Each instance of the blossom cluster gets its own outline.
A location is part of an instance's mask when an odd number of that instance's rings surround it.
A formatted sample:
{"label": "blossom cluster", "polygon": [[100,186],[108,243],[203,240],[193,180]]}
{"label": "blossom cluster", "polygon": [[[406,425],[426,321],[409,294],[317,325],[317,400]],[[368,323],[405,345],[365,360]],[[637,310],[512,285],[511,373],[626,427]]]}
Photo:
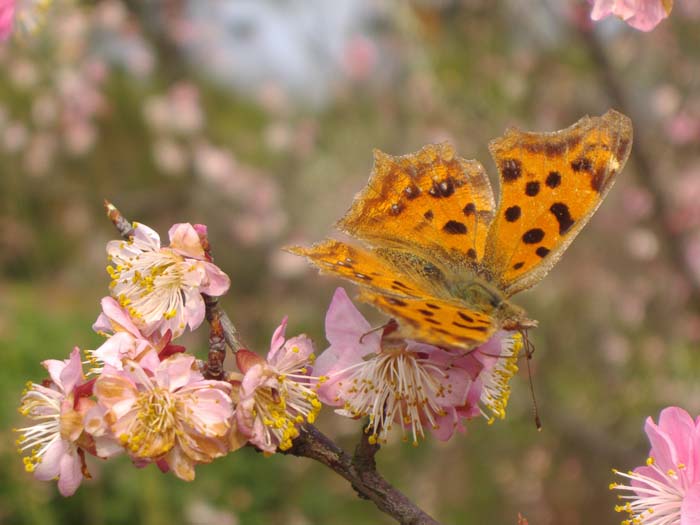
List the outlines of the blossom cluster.
{"label": "blossom cluster", "polygon": [[337,408],[336,413],[353,418],[367,418],[365,429],[370,443],[385,443],[394,424],[416,445],[428,430],[443,441],[464,428],[463,421],[482,414],[490,421],[504,417],[510,391],[509,380],[517,370],[516,360],[522,347],[521,335],[499,331],[489,342],[467,354],[388,336],[390,330],[373,330],[341,287],[336,291],[326,315],[326,335],[330,345],[316,361],[313,342],[304,334],[286,339],[286,317],[273,334],[267,358],[243,348],[234,349],[237,371],[226,372],[222,381],[206,377],[206,366],[173,341],[202,324],[206,309],[204,297],[225,295],[231,280],[211,259],[205,225],[175,224],[169,231],[169,245],[163,246],[155,230],[134,222],[127,240],[114,240],[107,244],[110,295],[101,299],[101,311],[92,328],[107,339],[100,347],[82,352],[76,347],[67,359],[43,361],[49,377],[39,383],[28,383],[19,410],[31,423],[18,430],[17,444],[27,470],[42,480],[57,479],[59,491],[66,496],[73,494],[84,478],[90,478],[86,455],[108,458],[125,453],[138,468],[151,464],[184,480],[193,480],[196,465],[210,462],[248,444],[268,454],[290,449],[306,423],[314,423],[323,403]]}

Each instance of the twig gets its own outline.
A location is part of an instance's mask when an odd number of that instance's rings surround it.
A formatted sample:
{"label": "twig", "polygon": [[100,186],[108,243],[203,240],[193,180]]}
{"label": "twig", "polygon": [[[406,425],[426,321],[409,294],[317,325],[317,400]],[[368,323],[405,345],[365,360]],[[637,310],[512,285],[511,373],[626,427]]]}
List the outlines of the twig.
{"label": "twig", "polygon": [[304,425],[301,430],[301,435],[295,439],[292,448],[284,453],[300,457],[306,457],[319,462],[331,469],[351,483],[356,492],[362,497],[373,501],[378,508],[404,525],[438,525],[437,521],[419,508],[402,493],[389,484],[376,470],[373,458],[366,464],[358,462],[312,425]]}
{"label": "twig", "polygon": [[[405,495],[390,484],[377,472],[374,457],[379,449],[379,445],[371,444],[365,431],[352,457],[311,424],[306,424],[301,428],[300,436],[294,440],[292,448],[282,453],[315,460],[326,466],[351,483],[353,487],[360,497],[373,501],[378,508],[404,525],[438,525],[440,524],[408,499]],[[218,304],[218,298],[203,295],[206,307],[206,318],[210,325],[209,350],[209,359],[203,371],[205,376],[212,379],[224,379],[226,374],[223,368],[226,343],[234,353],[242,347],[237,330],[227,315]],[[105,199],[104,203],[108,216],[123,238],[128,239],[133,235],[133,228],[114,205]],[[204,237],[202,245],[210,258],[208,240]]]}

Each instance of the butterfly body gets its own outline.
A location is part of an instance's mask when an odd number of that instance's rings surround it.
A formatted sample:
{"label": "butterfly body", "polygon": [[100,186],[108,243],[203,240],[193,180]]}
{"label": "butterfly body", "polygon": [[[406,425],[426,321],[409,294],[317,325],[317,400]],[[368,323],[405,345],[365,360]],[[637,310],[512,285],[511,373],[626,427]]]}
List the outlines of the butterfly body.
{"label": "butterfly body", "polygon": [[628,118],[612,110],[601,117],[585,117],[571,127],[555,133],[532,133],[511,129],[489,145],[500,174],[500,200],[497,208],[488,177],[478,161],[459,158],[450,144],[429,145],[414,154],[395,157],[376,151],[373,174],[337,227],[354,239],[349,242],[328,239],[309,248],[293,247],[290,252],[305,256],[323,272],[349,279],[360,286],[359,299],[372,304],[398,321],[398,335],[443,347],[468,350],[487,340],[497,329],[521,329],[537,325],[509,297],[539,281],[555,263],[598,206],[628,157],[632,138],[631,124]]}

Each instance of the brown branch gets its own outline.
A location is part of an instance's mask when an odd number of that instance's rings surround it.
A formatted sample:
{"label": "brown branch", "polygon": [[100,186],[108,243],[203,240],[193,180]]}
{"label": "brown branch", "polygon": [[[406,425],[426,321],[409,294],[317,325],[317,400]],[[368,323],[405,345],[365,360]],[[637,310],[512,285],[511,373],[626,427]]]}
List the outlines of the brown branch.
{"label": "brown branch", "polygon": [[[644,126],[636,125],[635,130],[635,143],[630,154],[635,165],[638,179],[648,189],[654,200],[657,220],[653,221],[653,227],[658,230],[658,238],[663,248],[662,252],[667,254],[671,263],[679,274],[683,276],[690,288],[689,300],[690,306],[696,309],[700,308],[700,290],[695,275],[684,254],[681,237],[668,226],[667,218],[671,216],[671,209],[661,184],[655,174],[654,164],[651,157],[652,148],[646,134]],[[644,121],[629,103],[623,81],[624,75],[616,70],[609,60],[604,48],[593,29],[579,26],[578,32],[588,51],[602,85],[616,108],[631,118],[633,122]]]}
{"label": "brown branch", "polygon": [[389,484],[376,470],[373,457],[367,464],[355,461],[357,454],[353,457],[346,453],[331,440],[312,425],[307,424],[301,428],[301,435],[294,440],[293,447],[284,453],[300,457],[306,457],[319,462],[349,481],[360,497],[371,500],[382,511],[391,516],[400,523],[406,525],[438,525],[437,521],[419,508],[402,493]]}

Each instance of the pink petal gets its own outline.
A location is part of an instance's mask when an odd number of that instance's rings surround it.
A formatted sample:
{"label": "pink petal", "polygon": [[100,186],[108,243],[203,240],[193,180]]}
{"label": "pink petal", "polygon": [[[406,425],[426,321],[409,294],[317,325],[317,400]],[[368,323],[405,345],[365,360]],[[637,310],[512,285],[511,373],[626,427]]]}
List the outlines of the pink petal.
{"label": "pink petal", "polygon": [[145,225],[137,222],[134,229],[133,242],[134,248],[144,251],[155,251],[159,250],[161,246],[159,234],[156,231]]}
{"label": "pink petal", "polygon": [[15,9],[15,0],[0,0],[0,41],[7,39],[12,32]]}
{"label": "pink petal", "polygon": [[593,21],[598,21],[612,14],[613,9],[616,0],[588,0],[593,6],[590,16]]}
{"label": "pink petal", "polygon": [[42,458],[42,460],[37,466],[34,472],[34,477],[39,480],[46,481],[53,479],[59,475],[61,460],[66,453],[67,455],[70,444],[59,438],[54,441],[47,449]]}
{"label": "pink petal", "polygon": [[81,462],[80,458],[75,450],[70,453],[66,454],[61,458],[60,465],[60,470],[58,484],[58,489],[62,496],[67,497],[73,495],[82,482],[83,476],[81,469]]}
{"label": "pink petal", "polygon": [[[325,323],[326,339],[333,345],[339,345],[350,348],[359,344],[359,337],[371,330],[371,326],[354,305],[343,288],[338,287],[334,294],[326,314]],[[372,348],[378,348],[382,332],[379,330],[367,335],[363,338],[363,343]]]}
{"label": "pink petal", "polygon": [[669,16],[660,0],[636,0],[636,10],[630,12],[626,12],[622,18],[632,27],[641,31],[649,32],[653,29],[664,19]]}
{"label": "pink petal", "polygon": [[[185,292],[185,321],[192,331],[200,326],[204,320],[205,316],[205,304],[203,299],[198,290],[192,289]],[[178,333],[174,329],[173,334]]]}
{"label": "pink petal", "polygon": [[109,296],[101,300],[102,313],[98,318],[93,326],[93,330],[97,332],[112,332],[122,330],[127,332],[140,339],[144,337],[136,326],[126,310],[113,298]]}
{"label": "pink petal", "polygon": [[285,342],[279,350],[270,352],[267,358],[267,362],[276,367],[286,369],[301,366],[308,361],[310,356],[314,351],[313,343],[309,337],[305,335],[300,335],[291,338]]}
{"label": "pink petal", "polygon": [[685,465],[687,474],[690,479],[694,479],[696,457],[695,448],[696,433],[694,421],[686,411],[677,407],[668,407],[660,412],[658,426],[669,438],[674,444],[677,454],[677,461]]}
{"label": "pink petal", "polygon": [[172,226],[169,231],[170,244],[169,247],[181,254],[186,256],[201,260],[205,258],[205,253],[200,241],[200,238],[193,226],[188,223],[180,223]]}
{"label": "pink petal", "polygon": [[[345,369],[354,364],[361,362],[366,355],[380,352],[381,336],[381,329],[370,333],[371,327],[354,305],[343,288],[337,288],[335,292],[326,315],[325,324],[326,337],[331,344],[318,358],[314,365],[314,376],[329,375],[334,372]],[[326,390],[331,389],[332,381],[321,387]]]}
{"label": "pink petal", "polygon": [[212,263],[206,262],[201,264],[203,264],[206,274],[205,284],[200,287],[200,291],[211,296],[220,296],[226,293],[230,286],[230,279],[227,274],[222,271],[219,267]]}
{"label": "pink petal", "polygon": [[193,481],[195,478],[194,462],[183,452],[181,448],[176,446],[165,457],[168,466],[177,477],[185,481]]}
{"label": "pink petal", "polygon": [[288,319],[286,315],[280,324],[276,330],[275,330],[271,339],[270,348],[267,359],[270,360],[274,357],[275,353],[283,346],[285,339],[285,335]]}
{"label": "pink petal", "polygon": [[454,433],[456,429],[465,430],[459,423],[459,418],[455,410],[450,408],[444,416],[438,416],[436,423],[438,428],[431,428],[431,434],[440,441],[446,441],[450,439]]}
{"label": "pink petal", "polygon": [[60,374],[60,381],[59,385],[61,385],[65,393],[67,394],[73,391],[78,382],[84,379],[80,351],[76,346],[71,353],[69,358]]}
{"label": "pink petal", "polygon": [[194,356],[179,353],[171,357],[160,363],[155,373],[155,378],[158,385],[168,388],[171,393],[185,386],[191,381],[192,371],[192,367],[195,360]]}
{"label": "pink petal", "polygon": [[654,422],[650,416],[645,423],[645,430],[651,445],[651,450],[649,454],[655,461],[658,466],[663,470],[677,470],[678,458],[675,446],[673,442],[668,435],[659,428]]}
{"label": "pink petal", "polygon": [[700,524],[700,483],[695,483],[687,489],[681,505],[681,516],[680,525],[696,525]]}
{"label": "pink petal", "polygon": [[136,385],[126,375],[122,375],[103,373],[97,380],[94,387],[94,392],[99,404],[114,414],[115,418],[120,418],[131,409],[137,396],[137,392]]}

